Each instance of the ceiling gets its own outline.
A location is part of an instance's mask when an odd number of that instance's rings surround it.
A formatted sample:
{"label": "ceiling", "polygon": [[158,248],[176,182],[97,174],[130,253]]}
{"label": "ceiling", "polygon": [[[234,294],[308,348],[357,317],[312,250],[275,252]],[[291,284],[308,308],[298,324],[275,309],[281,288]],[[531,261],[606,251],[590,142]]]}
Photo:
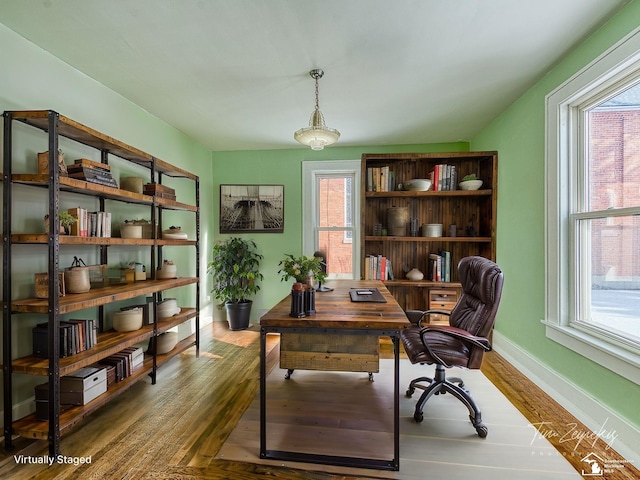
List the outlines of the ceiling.
{"label": "ceiling", "polygon": [[559,60],[630,0],[135,0],[0,0],[0,22],[50,53],[150,112],[214,151],[298,148],[292,132],[308,124],[314,105],[314,82],[307,72],[319,67],[326,72],[320,83],[320,107],[328,126],[341,131],[340,146],[413,144],[469,140],[552,68]]}

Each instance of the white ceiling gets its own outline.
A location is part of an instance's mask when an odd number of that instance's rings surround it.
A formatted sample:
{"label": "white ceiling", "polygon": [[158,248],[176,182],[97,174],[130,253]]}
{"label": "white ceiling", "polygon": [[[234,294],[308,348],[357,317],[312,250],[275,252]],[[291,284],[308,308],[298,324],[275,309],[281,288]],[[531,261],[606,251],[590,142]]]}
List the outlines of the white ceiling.
{"label": "white ceiling", "polygon": [[314,84],[307,71],[321,67],[326,73],[320,81],[320,106],[328,126],[341,131],[340,146],[412,144],[469,140],[546,73],[562,57],[630,0],[167,0],[0,0],[0,22],[65,62],[117,92],[213,150],[297,148],[292,132],[307,125],[314,106]]}

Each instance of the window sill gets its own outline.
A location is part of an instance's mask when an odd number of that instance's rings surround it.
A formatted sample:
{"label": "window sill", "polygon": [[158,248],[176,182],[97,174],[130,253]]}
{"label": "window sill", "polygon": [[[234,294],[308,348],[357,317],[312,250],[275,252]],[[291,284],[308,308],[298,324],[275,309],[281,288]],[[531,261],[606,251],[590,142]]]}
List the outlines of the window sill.
{"label": "window sill", "polygon": [[605,341],[587,332],[573,327],[561,326],[543,319],[542,323],[546,326],[546,337],[583,356],[601,365],[619,375],[635,383],[640,385],[640,355]]}

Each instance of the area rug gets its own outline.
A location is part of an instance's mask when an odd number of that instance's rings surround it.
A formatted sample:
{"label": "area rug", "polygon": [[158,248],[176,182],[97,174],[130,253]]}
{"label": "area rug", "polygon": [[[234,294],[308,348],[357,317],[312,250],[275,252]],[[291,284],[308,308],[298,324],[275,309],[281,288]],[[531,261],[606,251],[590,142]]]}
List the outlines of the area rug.
{"label": "area rug", "polygon": [[[415,403],[421,392],[417,389],[412,399],[404,395],[409,380],[432,372],[432,367],[413,365],[407,360],[401,360],[400,436],[400,471],[393,472],[259,459],[259,393],[255,398],[215,458],[261,464],[284,465],[294,468],[333,473],[353,477],[412,479],[436,478],[459,479],[506,479],[533,480],[582,478],[554,448],[479,371],[453,371],[461,376],[482,411],[483,420],[490,432],[485,439],[478,437],[468,418],[468,410],[450,394],[433,396],[426,404],[423,423],[416,423],[413,417]],[[285,371],[276,367],[267,377],[267,449],[360,457],[388,459],[393,457],[393,403],[392,397],[393,361],[385,359],[371,382],[366,373],[295,371],[289,380],[285,380]]]}

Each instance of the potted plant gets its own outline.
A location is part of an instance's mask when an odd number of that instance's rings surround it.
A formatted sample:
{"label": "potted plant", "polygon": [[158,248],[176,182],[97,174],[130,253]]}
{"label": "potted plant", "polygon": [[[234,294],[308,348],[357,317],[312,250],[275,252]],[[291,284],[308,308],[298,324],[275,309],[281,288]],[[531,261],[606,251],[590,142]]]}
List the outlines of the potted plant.
{"label": "potted plant", "polygon": [[254,242],[237,237],[233,237],[217,243],[213,246],[213,259],[208,265],[208,272],[214,277],[211,292],[217,300],[225,303],[228,323],[231,330],[242,330],[247,328],[249,324],[252,301],[249,297],[257,293],[260,289],[259,281],[263,280],[263,275],[258,271],[263,256],[257,252],[257,246]]}
{"label": "potted plant", "polygon": [[327,274],[322,267],[323,258],[317,257],[308,257],[304,256],[296,257],[290,254],[285,254],[285,258],[279,262],[280,269],[278,272],[281,276],[281,281],[286,281],[292,278],[297,282],[306,284],[310,276],[313,282],[323,282],[327,278]]}
{"label": "potted plant", "polygon": [[483,181],[476,176],[476,174],[470,174],[465,176],[464,176],[459,185],[462,190],[478,190],[482,185]]}
{"label": "potted plant", "polygon": [[[60,234],[69,234],[71,225],[75,223],[78,220],[66,211],[60,211],[59,214]],[[46,233],[49,233],[49,216],[48,214],[44,216],[45,223],[45,227]]]}

